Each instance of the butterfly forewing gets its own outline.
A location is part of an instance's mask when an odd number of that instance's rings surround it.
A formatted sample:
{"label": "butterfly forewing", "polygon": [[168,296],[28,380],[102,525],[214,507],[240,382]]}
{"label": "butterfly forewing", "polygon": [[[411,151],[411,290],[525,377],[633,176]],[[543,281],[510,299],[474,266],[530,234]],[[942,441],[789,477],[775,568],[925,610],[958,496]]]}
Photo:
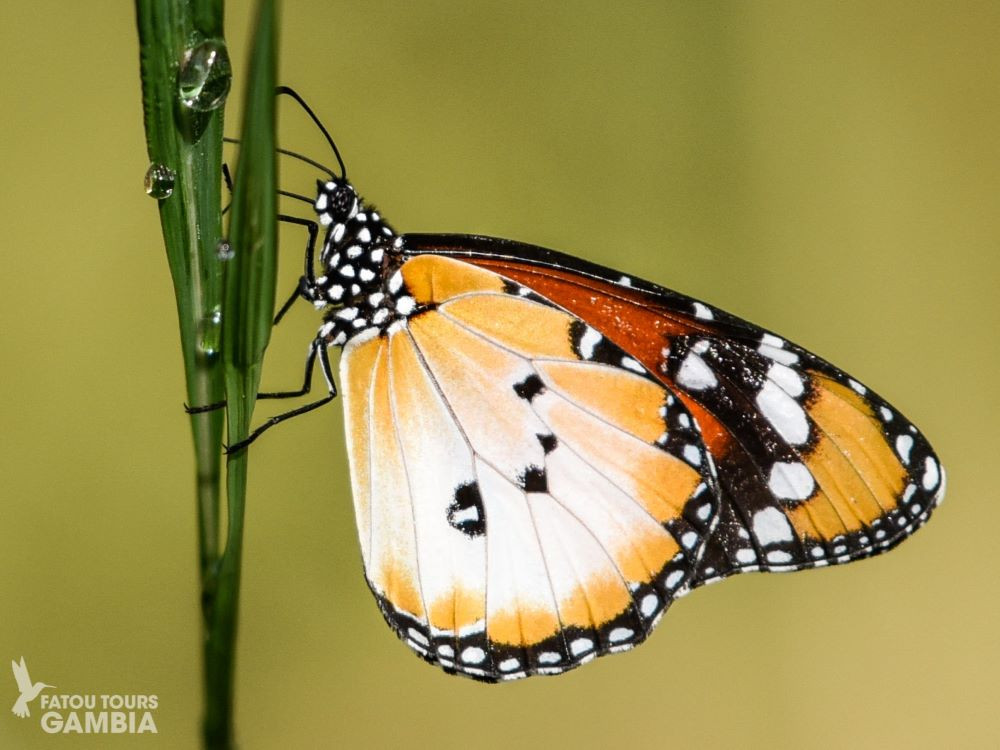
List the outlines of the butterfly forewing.
{"label": "butterfly forewing", "polygon": [[341,364],[358,526],[367,578],[391,627],[417,652],[446,669],[489,681],[560,672],[604,653],[626,649],[642,640],[675,597],[689,588],[718,517],[718,488],[712,461],[688,408],[648,369],[581,319],[508,277],[460,260],[421,254],[402,264],[402,279],[418,311],[383,331],[354,337],[346,344]]}
{"label": "butterfly forewing", "polygon": [[[734,573],[757,570],[786,571],[850,561],[888,549],[920,526],[943,495],[944,473],[924,436],[900,413],[866,387],[815,355],[735,316],[661,287],[555,252],[503,240],[452,235],[404,235],[404,252],[416,256],[427,253],[456,258],[492,271],[582,321],[588,334],[580,358],[628,367],[632,361],[680,399],[700,427],[702,441],[717,465],[722,507],[721,518],[690,586],[696,586]],[[628,360],[616,360],[623,351]]]}

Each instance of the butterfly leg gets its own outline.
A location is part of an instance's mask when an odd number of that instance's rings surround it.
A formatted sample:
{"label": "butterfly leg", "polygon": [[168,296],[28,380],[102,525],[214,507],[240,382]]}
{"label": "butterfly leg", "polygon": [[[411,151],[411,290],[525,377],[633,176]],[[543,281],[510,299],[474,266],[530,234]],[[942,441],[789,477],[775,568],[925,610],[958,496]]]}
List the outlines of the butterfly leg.
{"label": "butterfly leg", "polygon": [[[315,246],[318,235],[318,226],[316,222],[285,215],[279,215],[279,220],[289,223],[306,227],[308,232],[305,257],[305,274],[301,277],[297,286],[293,293],[280,308],[273,321],[273,325],[277,325],[295,302],[300,298],[310,299],[306,291],[309,284],[314,282],[314,268]],[[209,412],[226,407],[226,401],[220,401],[211,404],[194,407],[184,404],[185,412],[189,414],[197,414]],[[307,368],[306,383],[302,391],[290,391],[288,397],[303,395],[308,392],[312,366],[316,355],[315,350],[311,348]],[[227,185],[232,186],[228,168],[224,163],[223,170]],[[280,395],[258,394],[258,398],[280,398]]]}
{"label": "butterfly leg", "polygon": [[[324,375],[333,398],[336,394],[336,389],[333,381],[332,370],[325,347],[315,342],[310,347],[307,357],[303,386],[299,389],[290,391],[272,392],[264,392],[256,394],[258,399],[280,399],[300,397],[307,394],[311,391],[311,381],[316,357],[320,357]],[[187,414],[199,414],[213,411],[226,407],[226,400],[198,407],[183,406]],[[329,399],[324,398],[321,403],[325,403]],[[306,411],[310,410],[316,406],[310,406]],[[322,404],[317,402],[317,406]]]}
{"label": "butterfly leg", "polygon": [[[318,224],[314,221],[279,213],[277,219],[283,222],[307,227],[308,236],[305,257],[305,274],[300,279],[295,291],[281,307],[273,320],[273,325],[277,325],[297,299],[301,297],[306,297],[305,288],[315,280],[314,271],[315,245],[318,235]],[[229,193],[233,193],[233,180],[227,163],[223,163],[222,168],[223,177]],[[312,200],[283,190],[278,192],[302,200],[312,205]],[[228,203],[222,210],[222,214],[226,213],[232,205]]]}
{"label": "butterfly leg", "polygon": [[318,224],[314,221],[279,213],[278,219],[283,222],[306,227],[308,235],[305,251],[304,272],[291,296],[286,301],[279,310],[274,319],[273,324],[278,324],[297,299],[302,298],[312,301],[305,290],[315,286],[315,248],[318,235]]}
{"label": "butterfly leg", "polygon": [[205,405],[196,407],[190,407],[185,402],[184,407],[185,412],[190,415],[196,414],[200,414],[209,412],[224,408],[226,405],[226,401],[224,400]]}
{"label": "butterfly leg", "polygon": [[325,346],[317,339],[311,343],[307,356],[303,384],[300,389],[288,391],[258,393],[257,399],[280,399],[300,397],[310,393],[312,376],[316,359],[320,357],[324,373],[327,380],[328,388],[335,393],[336,389],[334,384]]}
{"label": "butterfly leg", "polygon": [[291,398],[304,395],[311,390],[311,379],[315,361],[319,359],[328,390],[327,395],[315,401],[269,418],[261,425],[251,432],[248,437],[227,447],[225,453],[231,455],[247,447],[269,428],[288,419],[316,409],[332,401],[338,395],[325,341],[316,338],[311,345],[307,358],[306,373],[303,386],[300,390],[296,391],[257,394],[259,398]]}

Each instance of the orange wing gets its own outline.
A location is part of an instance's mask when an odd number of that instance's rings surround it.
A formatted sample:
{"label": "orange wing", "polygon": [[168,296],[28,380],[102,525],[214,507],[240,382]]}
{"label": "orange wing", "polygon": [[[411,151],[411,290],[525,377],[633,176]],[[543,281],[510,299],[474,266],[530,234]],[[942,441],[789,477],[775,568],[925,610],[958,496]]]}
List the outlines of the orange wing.
{"label": "orange wing", "polygon": [[718,518],[715,474],[694,420],[681,402],[625,352],[604,344],[613,361],[597,362],[582,356],[595,332],[578,318],[539,299],[509,292],[510,281],[492,272],[448,258],[422,256],[406,261],[399,270],[417,311],[382,330],[354,336],[344,347],[341,369],[354,496],[366,576],[388,622],[410,647],[444,668],[487,681],[561,672],[601,654],[627,649],[643,640],[673,599],[687,589]]}
{"label": "orange wing", "polygon": [[944,472],[927,441],[902,414],[866,387],[813,354],[735,316],[653,284],[558,253],[505,240],[449,235],[404,235],[403,248],[408,255],[432,254],[458,258],[509,279],[508,293],[538,295],[584,322],[593,332],[582,351],[583,359],[599,362],[619,362],[622,350],[680,399],[699,427],[704,443],[714,460],[723,494],[721,517],[691,587],[735,573],[759,570],[786,571],[850,561],[888,550],[922,525],[944,494]]}

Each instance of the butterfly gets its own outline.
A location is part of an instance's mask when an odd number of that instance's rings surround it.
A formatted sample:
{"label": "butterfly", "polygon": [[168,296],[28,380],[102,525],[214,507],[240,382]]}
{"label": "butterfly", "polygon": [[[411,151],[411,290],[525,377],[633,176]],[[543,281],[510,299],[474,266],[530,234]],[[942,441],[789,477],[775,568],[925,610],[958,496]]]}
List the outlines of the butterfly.
{"label": "butterfly", "polygon": [[926,439],[909,420],[877,394],[818,356],[762,328],[693,298],[572,256],[508,240],[457,234],[399,234],[352,186],[334,145],[342,171],[318,182],[313,206],[324,235],[317,263],[310,249],[296,298],[303,296],[323,312],[323,322],[310,350],[309,367],[319,357],[333,399],[336,389],[326,350],[338,347],[354,508],[365,576],[388,624],[415,653],[448,671],[488,682],[561,673],[601,655],[630,649],[645,639],[674,600],[696,588],[735,574],[757,571],[793,571],[849,562],[889,550],[921,526],[944,495],[945,473]]}

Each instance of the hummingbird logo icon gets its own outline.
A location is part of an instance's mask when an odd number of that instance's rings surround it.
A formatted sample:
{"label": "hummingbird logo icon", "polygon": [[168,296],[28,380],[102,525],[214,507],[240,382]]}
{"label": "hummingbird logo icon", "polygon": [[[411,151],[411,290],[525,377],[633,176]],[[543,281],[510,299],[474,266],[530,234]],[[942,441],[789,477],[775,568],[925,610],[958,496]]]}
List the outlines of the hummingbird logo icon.
{"label": "hummingbird logo icon", "polygon": [[17,716],[23,718],[30,716],[30,712],[28,708],[28,703],[35,699],[43,689],[56,687],[40,682],[32,683],[22,655],[20,662],[11,661],[14,677],[20,694],[11,710]]}

